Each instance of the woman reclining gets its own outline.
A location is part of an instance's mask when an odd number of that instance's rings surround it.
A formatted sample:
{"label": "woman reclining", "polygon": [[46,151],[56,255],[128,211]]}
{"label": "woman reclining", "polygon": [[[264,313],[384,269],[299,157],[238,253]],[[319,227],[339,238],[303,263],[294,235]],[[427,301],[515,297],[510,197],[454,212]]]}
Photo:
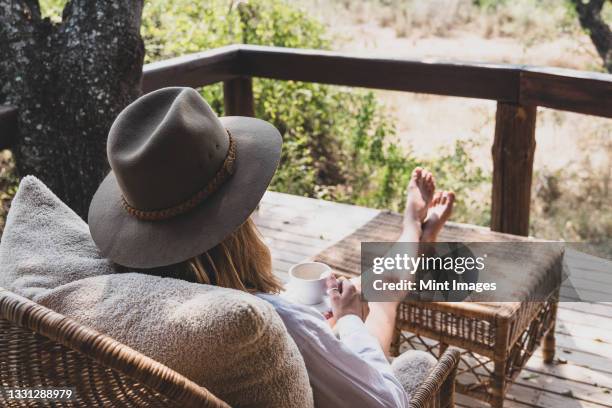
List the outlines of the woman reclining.
{"label": "woman reclining", "polygon": [[[278,295],[284,288],[273,273],[270,252],[257,230],[251,217],[272,178],[280,159],[282,141],[279,132],[271,125],[258,119],[239,117],[217,117],[194,89],[177,87],[158,90],[142,97],[130,105],[118,116],[109,133],[108,156],[112,171],[100,186],[91,204],[88,219],[93,238],[103,255],[120,265],[144,272],[245,291],[265,299],[275,307],[304,358],[316,405],[320,407],[403,407],[408,405],[409,397],[393,373],[388,357],[399,302],[370,303],[367,318],[362,315],[362,303],[357,285],[350,280],[338,281],[331,276],[326,284],[336,325],[337,337],[323,316],[312,308],[289,302]],[[450,215],[454,200],[453,193],[435,193],[434,177],[425,170],[415,169],[409,184],[401,242],[433,241]]]}

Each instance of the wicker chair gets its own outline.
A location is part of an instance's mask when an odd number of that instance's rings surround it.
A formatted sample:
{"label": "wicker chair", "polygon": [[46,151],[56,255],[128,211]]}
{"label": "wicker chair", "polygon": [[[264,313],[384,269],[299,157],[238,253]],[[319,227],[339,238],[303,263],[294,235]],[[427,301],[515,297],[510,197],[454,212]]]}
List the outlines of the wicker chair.
{"label": "wicker chair", "polygon": [[[167,367],[126,346],[111,338],[81,325],[73,320],[8,291],[0,287],[0,388],[57,387],[70,387],[75,389],[75,398],[64,402],[63,406],[80,407],[105,406],[122,407],[228,407],[228,405],[207,390]],[[443,356],[427,378],[415,393],[411,402],[411,407],[453,407],[454,379],[459,357],[458,351],[449,350]],[[32,401],[11,399],[0,392],[0,407],[22,407],[31,406]],[[56,401],[37,401],[37,406],[62,406]]]}

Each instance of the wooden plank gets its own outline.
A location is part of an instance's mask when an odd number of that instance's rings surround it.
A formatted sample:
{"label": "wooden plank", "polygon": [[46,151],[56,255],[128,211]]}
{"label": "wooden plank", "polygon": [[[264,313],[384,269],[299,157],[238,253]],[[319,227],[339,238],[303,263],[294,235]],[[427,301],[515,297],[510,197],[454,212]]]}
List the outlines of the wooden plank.
{"label": "wooden plank", "polygon": [[504,406],[514,406],[507,403],[512,402],[519,404],[516,406],[522,406],[542,408],[592,408],[596,408],[609,407],[609,405],[603,405],[578,399],[574,397],[570,394],[566,395],[559,394],[536,388],[529,388],[519,384],[514,384],[508,391],[506,397],[506,402]]}
{"label": "wooden plank", "polygon": [[10,148],[13,146],[16,141],[18,129],[17,120],[17,108],[13,106],[0,105],[0,150]]}
{"label": "wooden plank", "polygon": [[344,237],[367,222],[379,212],[378,210],[327,201],[295,196],[274,192],[267,192],[263,199],[256,217],[262,219],[262,224],[268,227],[278,229],[301,236],[328,241],[330,244]]}
{"label": "wooden plank", "polygon": [[186,86],[195,88],[238,77],[235,72],[237,71],[236,62],[240,46],[227,46],[206,51],[182,56],[162,61],[146,64],[143,69],[142,92],[147,93],[160,88],[171,86]]}
{"label": "wooden plank", "polygon": [[504,101],[518,103],[520,65],[405,60],[361,57],[319,50],[313,50],[243,45],[239,52],[239,64],[241,74],[256,77],[312,82],[339,85],[433,94]]}
{"label": "wooden plank", "polygon": [[606,74],[571,70],[558,68],[536,67],[524,67],[520,76],[520,104],[544,106],[550,108],[600,116],[612,118],[612,75]]}
{"label": "wooden plank", "polygon": [[588,317],[589,319],[593,316],[607,317],[612,316],[612,305],[609,303],[600,303],[578,302],[560,302],[559,307],[560,309],[576,311]]}
{"label": "wooden plank", "polygon": [[252,81],[251,77],[238,77],[236,78],[224,81],[224,104],[225,116],[244,116],[255,117]]}
{"label": "wooden plank", "polygon": [[265,225],[262,223],[258,223],[257,225],[260,231],[267,239],[272,237],[303,246],[309,254],[312,253],[316,253],[329,245],[329,241],[315,238],[305,235],[296,235],[295,233],[284,231],[281,227],[277,228]]}
{"label": "wooden plank", "polygon": [[[332,211],[340,215],[347,214],[354,218],[357,217],[363,217],[364,223],[379,213],[381,210],[361,206],[331,201],[300,196],[272,191],[267,191],[262,200],[266,208],[276,208],[296,212],[295,210],[313,212],[315,213]],[[328,229],[335,229],[332,227],[328,226]]]}
{"label": "wooden plank", "polygon": [[528,236],[529,228],[529,217],[534,154],[535,150],[535,134],[536,112],[535,106],[522,106],[500,102],[497,106],[495,136],[492,150],[494,167],[493,176],[491,230],[520,235]]}
{"label": "wooden plank", "polygon": [[[564,364],[555,363],[553,364],[545,364],[540,354],[536,352],[527,363],[525,370],[527,371],[545,375],[554,379],[566,379],[578,383],[586,384],[607,389],[612,389],[612,376],[608,373],[603,373],[592,368],[574,364],[570,359]],[[558,356],[560,357],[566,360],[565,356]]]}
{"label": "wooden plank", "polygon": [[577,297],[576,301],[591,302],[603,302],[611,299],[612,287],[612,282],[595,282],[591,280],[583,279],[572,274],[562,285],[562,292],[567,290],[567,294],[571,294],[573,297]]}
{"label": "wooden plank", "polygon": [[276,234],[268,235],[269,236],[264,235],[266,242],[269,246],[277,249],[283,252],[287,252],[300,256],[305,259],[313,256],[313,253],[317,253],[320,249],[315,247],[302,245],[298,242],[292,241],[288,241],[283,239],[279,239]]}
{"label": "wooden plank", "polygon": [[582,279],[588,279],[594,282],[604,283],[608,285],[612,282],[612,260],[610,260],[595,256],[575,250],[571,247],[565,249],[565,261],[568,268],[570,277],[578,277]]}
{"label": "wooden plank", "polygon": [[[611,344],[601,341],[595,341],[595,338],[578,337],[566,334],[562,332],[557,332],[555,337],[557,346],[561,351],[566,350],[573,352],[579,352],[589,354],[598,359],[606,359],[611,362],[612,362],[612,349]],[[611,364],[604,369],[612,374],[612,363]]]}
{"label": "wooden plank", "polygon": [[568,396],[568,391],[576,399],[596,404],[600,404],[607,407],[612,407],[612,397],[608,394],[604,392],[610,389],[597,386],[578,383],[565,379],[556,378],[553,380],[548,376],[530,372],[520,374],[511,390],[517,394],[529,392],[528,390],[521,390],[521,388],[529,388],[533,390],[543,390],[546,392],[555,394],[558,396]]}
{"label": "wooden plank", "polygon": [[612,317],[606,317],[587,314],[564,309],[558,309],[557,326],[557,332],[563,332],[574,337],[587,338],[592,340],[597,339],[612,344]]}

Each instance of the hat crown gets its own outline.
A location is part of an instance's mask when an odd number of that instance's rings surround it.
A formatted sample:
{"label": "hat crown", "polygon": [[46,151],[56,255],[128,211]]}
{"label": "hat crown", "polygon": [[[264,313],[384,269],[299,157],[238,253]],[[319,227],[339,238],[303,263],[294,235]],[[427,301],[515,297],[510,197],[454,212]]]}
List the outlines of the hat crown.
{"label": "hat crown", "polygon": [[191,88],[173,87],[164,88],[142,96],[127,107],[120,113],[110,129],[107,147],[108,159],[124,198],[129,205],[139,210],[158,210],[175,206],[187,200],[209,183],[222,166],[229,150],[229,138],[228,133],[210,107],[197,91]]}

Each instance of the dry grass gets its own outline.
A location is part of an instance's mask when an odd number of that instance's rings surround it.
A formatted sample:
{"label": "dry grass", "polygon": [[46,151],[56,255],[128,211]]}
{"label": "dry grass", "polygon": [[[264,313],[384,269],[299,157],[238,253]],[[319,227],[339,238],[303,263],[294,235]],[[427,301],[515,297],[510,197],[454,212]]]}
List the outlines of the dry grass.
{"label": "dry grass", "polygon": [[[337,49],[369,56],[380,55],[406,58],[479,61],[544,65],[586,70],[602,70],[601,62],[589,38],[580,28],[577,19],[561,0],[488,2],[497,3],[497,7],[476,7],[473,0],[370,0],[357,2],[345,0],[298,0],[326,22],[335,36]],[[545,109],[539,109],[531,226],[532,234],[547,238],[596,242],[609,248],[612,234],[612,206],[610,198],[610,173],[612,166],[612,120]],[[392,92],[378,92],[378,96],[389,106],[395,118],[399,136],[405,148],[424,158],[435,157],[458,140],[474,140],[470,152],[476,163],[489,173],[492,168],[490,149],[493,137],[495,102]],[[473,203],[471,221],[477,223],[487,218],[482,213],[490,201],[490,186],[484,186],[470,198]],[[612,18],[612,3],[604,12]]]}
{"label": "dry grass", "polygon": [[[294,0],[292,1],[310,9],[322,19],[330,21],[344,20],[354,25],[373,24],[386,28],[393,28],[398,37],[451,37],[460,32],[468,31],[482,38],[507,37],[518,38],[528,43],[556,38],[560,35],[576,35],[581,29],[572,10],[565,2],[558,0],[542,0],[538,1],[528,0],[497,1],[491,0],[369,0],[361,1],[339,0]],[[612,10],[605,13],[612,15]]]}

